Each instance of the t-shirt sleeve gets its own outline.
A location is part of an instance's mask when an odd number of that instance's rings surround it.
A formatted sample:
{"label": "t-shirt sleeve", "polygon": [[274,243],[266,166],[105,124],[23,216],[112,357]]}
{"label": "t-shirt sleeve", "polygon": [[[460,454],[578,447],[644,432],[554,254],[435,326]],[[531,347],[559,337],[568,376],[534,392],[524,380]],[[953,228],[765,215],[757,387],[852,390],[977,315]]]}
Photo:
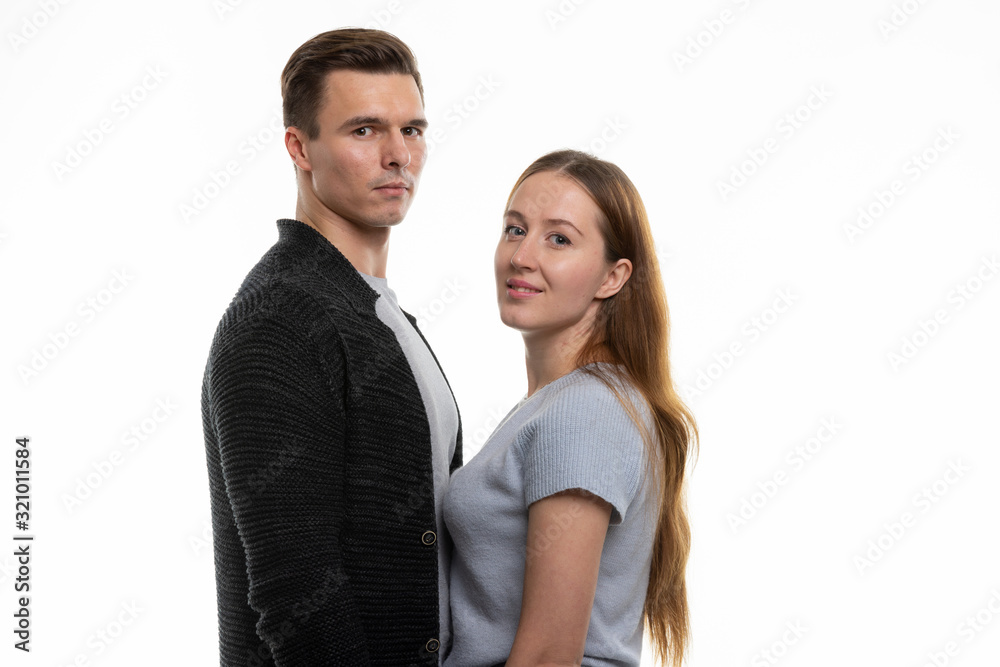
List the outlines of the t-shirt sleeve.
{"label": "t-shirt sleeve", "polygon": [[[523,432],[524,462],[524,500],[526,508],[538,500],[567,489],[582,489],[600,497],[612,506],[610,525],[621,524],[638,490],[644,459],[644,446],[640,432],[614,393],[595,378],[587,376],[581,381],[560,388],[558,393],[545,397],[547,403]],[[640,415],[645,414],[644,403],[634,399]]]}

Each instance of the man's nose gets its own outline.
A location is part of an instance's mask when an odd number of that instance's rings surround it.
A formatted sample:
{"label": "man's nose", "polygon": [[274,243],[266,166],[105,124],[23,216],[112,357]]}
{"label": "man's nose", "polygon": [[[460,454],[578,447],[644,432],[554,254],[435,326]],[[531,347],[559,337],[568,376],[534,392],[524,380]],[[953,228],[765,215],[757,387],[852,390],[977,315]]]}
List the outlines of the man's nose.
{"label": "man's nose", "polygon": [[410,165],[411,157],[410,151],[403,136],[399,133],[390,133],[385,140],[383,158],[383,167],[387,169],[402,169]]}

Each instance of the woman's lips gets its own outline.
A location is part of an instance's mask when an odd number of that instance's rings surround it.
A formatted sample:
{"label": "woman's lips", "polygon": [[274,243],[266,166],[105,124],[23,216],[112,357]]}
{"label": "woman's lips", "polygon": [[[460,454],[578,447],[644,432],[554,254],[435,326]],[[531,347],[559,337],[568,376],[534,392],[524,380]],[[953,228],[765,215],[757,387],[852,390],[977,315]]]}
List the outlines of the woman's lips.
{"label": "woman's lips", "polygon": [[514,298],[529,298],[543,292],[527,282],[515,279],[511,279],[507,281],[507,294]]}

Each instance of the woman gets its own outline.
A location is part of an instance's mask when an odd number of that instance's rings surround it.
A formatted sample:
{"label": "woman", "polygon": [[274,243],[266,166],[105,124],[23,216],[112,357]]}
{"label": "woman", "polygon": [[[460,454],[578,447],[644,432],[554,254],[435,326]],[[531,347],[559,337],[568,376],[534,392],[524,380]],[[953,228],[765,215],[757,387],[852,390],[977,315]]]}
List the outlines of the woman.
{"label": "woman", "polygon": [[519,178],[508,200],[494,263],[501,320],[524,335],[528,393],[507,415],[478,454],[452,476],[443,512],[454,546],[450,583],[454,641],[444,663],[448,667],[564,665],[639,665],[644,621],[659,659],[679,667],[689,635],[684,570],[689,549],[689,531],[682,494],[688,451],[696,434],[694,420],[673,389],[667,354],[668,315],[646,211],[634,185],[618,167],[578,151],[557,151],[535,161]]}

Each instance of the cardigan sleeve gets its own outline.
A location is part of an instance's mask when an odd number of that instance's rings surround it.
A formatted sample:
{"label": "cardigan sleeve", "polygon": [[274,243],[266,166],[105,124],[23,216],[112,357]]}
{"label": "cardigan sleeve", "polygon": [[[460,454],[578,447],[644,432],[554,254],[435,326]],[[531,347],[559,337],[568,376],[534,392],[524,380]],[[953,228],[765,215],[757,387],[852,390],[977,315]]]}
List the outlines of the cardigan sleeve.
{"label": "cardigan sleeve", "polygon": [[369,660],[349,578],[343,567],[340,545],[343,511],[345,425],[344,402],[344,360],[342,349],[319,349],[302,320],[274,306],[250,313],[220,331],[212,353],[209,390],[225,486],[246,558],[250,607],[260,614],[256,632],[269,646],[277,667],[368,664]]}

